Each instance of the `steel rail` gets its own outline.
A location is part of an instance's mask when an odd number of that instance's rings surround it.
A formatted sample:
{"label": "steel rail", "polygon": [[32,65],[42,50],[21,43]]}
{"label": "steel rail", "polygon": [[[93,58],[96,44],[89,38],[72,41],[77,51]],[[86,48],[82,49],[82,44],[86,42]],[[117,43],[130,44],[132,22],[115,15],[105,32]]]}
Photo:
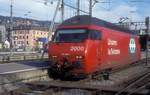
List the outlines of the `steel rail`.
{"label": "steel rail", "polygon": [[145,84],[141,86],[140,87],[135,89],[130,92],[128,92],[130,93],[126,95],[131,95],[135,93],[149,85],[150,81],[148,84]]}
{"label": "steel rail", "polygon": [[127,92],[125,91],[137,84],[143,80],[147,77],[150,76],[150,72],[147,73],[142,77],[139,78],[130,84],[126,87],[121,90],[114,95],[120,95],[124,92]]}
{"label": "steel rail", "polygon": [[[80,88],[79,84],[77,87],[77,85],[73,86],[69,86],[68,82],[67,85],[68,83],[68,87],[65,82],[64,86],[60,84],[58,85],[54,85],[53,86],[53,82],[55,84],[56,81],[57,84],[57,79],[55,82],[55,80],[53,81],[48,81],[45,83],[46,82],[41,83],[43,82],[39,83],[38,81],[36,85],[36,82],[34,85],[34,81],[32,84],[32,82],[30,83],[26,82],[28,83],[25,85],[29,85],[30,88],[36,87],[40,86],[39,87],[43,87],[44,85],[44,89],[46,86],[46,89],[50,90],[49,89],[57,88],[60,89],[58,88],[67,89],[80,89],[87,90],[92,92],[92,91],[96,93],[99,93],[99,91],[104,91],[104,93],[107,92],[105,93],[109,92],[116,93],[116,90],[101,90],[104,88],[100,89],[102,88],[91,87],[93,88],[86,86],[88,87],[82,86],[82,83]],[[27,78],[29,79],[23,79],[26,80],[33,79],[31,78]],[[49,83],[49,82],[52,83],[52,85],[50,84]],[[135,65],[130,65],[133,66],[137,66]],[[140,64],[142,63],[137,63]],[[60,82],[61,83],[64,81]],[[85,81],[80,81],[83,82]],[[43,88],[39,88],[41,89]],[[42,91],[44,90],[40,90]],[[33,78],[34,79],[34,76]],[[59,84],[59,81],[58,82]]]}

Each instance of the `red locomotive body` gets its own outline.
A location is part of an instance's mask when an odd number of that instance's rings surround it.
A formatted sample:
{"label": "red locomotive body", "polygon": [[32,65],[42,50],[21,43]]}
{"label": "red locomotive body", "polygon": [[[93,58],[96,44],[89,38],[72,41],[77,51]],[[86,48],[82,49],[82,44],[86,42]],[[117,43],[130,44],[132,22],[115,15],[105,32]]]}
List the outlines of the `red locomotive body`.
{"label": "red locomotive body", "polygon": [[80,76],[91,74],[95,72],[100,71],[111,69],[118,68],[137,61],[140,60],[140,45],[138,40],[138,36],[134,35],[131,31],[124,29],[121,28],[105,21],[97,19],[98,18],[92,18],[89,16],[83,15],[81,16],[77,16],[69,19],[65,21],[59,26],[54,35],[52,42],[50,43],[48,53],[49,51],[49,58],[51,62],[51,68],[48,70],[49,72],[50,77],[56,78],[60,78],[70,76]]}

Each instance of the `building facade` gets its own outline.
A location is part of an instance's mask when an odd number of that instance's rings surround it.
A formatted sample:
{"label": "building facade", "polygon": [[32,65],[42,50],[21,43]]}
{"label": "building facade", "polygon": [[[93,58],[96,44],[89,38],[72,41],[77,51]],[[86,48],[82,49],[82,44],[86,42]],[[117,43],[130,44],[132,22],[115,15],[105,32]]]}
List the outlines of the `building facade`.
{"label": "building facade", "polygon": [[[34,50],[38,48],[42,48],[44,43],[47,41],[48,33],[48,28],[39,27],[25,26],[21,26],[17,27],[14,27],[14,30],[12,34],[13,38],[12,44],[14,48],[23,48],[30,49]],[[40,40],[43,39],[45,40]]]}
{"label": "building facade", "polygon": [[7,34],[5,25],[0,25],[0,49],[2,49],[4,44],[7,39],[6,36]]}
{"label": "building facade", "polygon": [[6,36],[6,27],[4,25],[0,25],[0,43],[5,43],[3,42],[7,39]]}

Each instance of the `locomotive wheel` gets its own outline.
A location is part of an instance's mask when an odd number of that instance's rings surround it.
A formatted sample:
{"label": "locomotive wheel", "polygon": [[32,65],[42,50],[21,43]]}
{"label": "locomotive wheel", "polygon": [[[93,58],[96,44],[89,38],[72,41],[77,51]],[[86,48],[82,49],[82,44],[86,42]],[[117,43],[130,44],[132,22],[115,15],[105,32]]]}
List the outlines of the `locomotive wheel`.
{"label": "locomotive wheel", "polygon": [[54,80],[59,79],[59,75],[58,72],[57,72],[51,68],[48,69],[48,74],[49,78],[53,78]]}
{"label": "locomotive wheel", "polygon": [[107,69],[103,72],[102,73],[104,81],[105,80],[109,80],[111,69]]}

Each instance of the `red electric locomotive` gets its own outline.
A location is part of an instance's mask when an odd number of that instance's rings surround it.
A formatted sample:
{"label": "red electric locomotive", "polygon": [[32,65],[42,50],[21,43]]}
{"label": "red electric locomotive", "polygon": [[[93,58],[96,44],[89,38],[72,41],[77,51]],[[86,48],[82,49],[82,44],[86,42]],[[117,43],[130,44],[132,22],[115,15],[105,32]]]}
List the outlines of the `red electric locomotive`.
{"label": "red electric locomotive", "polygon": [[80,16],[76,16],[69,19],[65,21],[59,26],[54,35],[52,41],[49,45],[49,49],[48,50],[49,54],[49,58],[51,62],[50,65],[51,65],[49,71],[48,69],[49,76],[55,79],[60,78],[58,79],[62,79],[72,77],[72,78],[77,76],[81,77],[92,74],[96,72],[103,71],[107,71],[112,69],[119,68],[128,64],[133,63],[139,60],[140,60],[140,45],[138,40],[138,36],[137,36],[132,32],[126,29],[121,28],[111,23],[95,18],[91,17],[87,15],[82,15]]}

